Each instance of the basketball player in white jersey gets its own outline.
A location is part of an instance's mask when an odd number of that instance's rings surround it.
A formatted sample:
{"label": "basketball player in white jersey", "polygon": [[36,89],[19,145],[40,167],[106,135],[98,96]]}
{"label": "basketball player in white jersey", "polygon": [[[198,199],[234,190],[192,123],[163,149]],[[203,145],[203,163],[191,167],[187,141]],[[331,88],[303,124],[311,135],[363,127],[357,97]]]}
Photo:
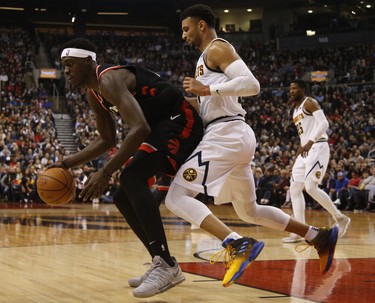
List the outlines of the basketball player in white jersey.
{"label": "basketball player in white jersey", "polygon": [[277,230],[293,232],[303,237],[316,248],[320,257],[321,273],[327,272],[332,262],[337,239],[338,228],[316,228],[296,221],[278,208],[256,204],[254,180],[250,166],[256,147],[256,140],[253,130],[244,120],[245,111],[239,102],[239,96],[248,96],[257,95],[260,90],[259,82],[236,52],[233,46],[226,41],[217,37],[215,29],[215,17],[211,9],[205,5],[198,4],[187,8],[181,15],[183,38],[189,45],[198,48],[202,53],[197,63],[195,78],[186,77],[182,83],[186,92],[198,95],[194,100],[199,109],[205,125],[205,133],[202,141],[176,174],[166,198],[166,205],[172,212],[220,239],[230,254],[229,268],[223,280],[223,286],[228,286],[234,283],[257,256],[263,248],[263,243],[237,234],[215,217],[206,205],[194,198],[199,192],[215,197],[215,204],[231,202],[238,216],[244,221],[273,228]]}
{"label": "basketball player in white jersey", "polygon": [[[330,151],[329,146],[327,141],[328,137],[326,131],[329,125],[327,120],[319,104],[315,99],[305,96],[306,84],[303,80],[293,80],[290,85],[290,99],[294,104],[293,121],[297,129],[301,144],[297,153],[297,157],[293,166],[291,179],[290,192],[294,216],[298,221],[305,222],[305,201],[303,193],[304,187],[308,194],[330,213],[339,226],[339,237],[342,237],[346,232],[350,224],[350,218],[341,213],[333,203],[328,194],[318,187],[327,169],[329,161]],[[284,238],[283,242],[288,243],[292,243],[304,240],[296,234],[291,234],[290,237]]]}

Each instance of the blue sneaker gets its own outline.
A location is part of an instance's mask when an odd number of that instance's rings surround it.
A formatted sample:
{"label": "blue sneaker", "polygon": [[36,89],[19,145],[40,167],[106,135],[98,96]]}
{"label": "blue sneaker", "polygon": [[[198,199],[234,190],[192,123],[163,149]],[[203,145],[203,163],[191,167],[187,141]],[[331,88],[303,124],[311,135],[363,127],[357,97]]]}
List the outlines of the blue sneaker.
{"label": "blue sneaker", "polygon": [[327,272],[331,266],[333,259],[339,232],[339,229],[336,225],[331,228],[320,228],[318,234],[309,244],[314,246],[318,253],[320,261],[320,270],[323,274]]}
{"label": "blue sneaker", "polygon": [[228,287],[237,281],[242,275],[246,269],[258,256],[262,250],[264,246],[264,242],[260,242],[252,238],[245,237],[235,240],[229,239],[223,243],[229,260],[228,260],[226,265],[227,271],[223,279],[222,284],[224,287]]}

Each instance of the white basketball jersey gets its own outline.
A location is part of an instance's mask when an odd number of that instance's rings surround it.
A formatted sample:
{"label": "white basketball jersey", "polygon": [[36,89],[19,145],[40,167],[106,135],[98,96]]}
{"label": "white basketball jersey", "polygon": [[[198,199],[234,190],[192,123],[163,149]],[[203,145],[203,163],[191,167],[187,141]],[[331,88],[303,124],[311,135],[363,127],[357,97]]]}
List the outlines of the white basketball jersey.
{"label": "white basketball jersey", "polygon": [[[235,116],[240,115],[244,116],[246,113],[239,101],[239,96],[213,96],[201,96],[197,99],[200,105],[200,110],[204,125],[211,121],[219,117],[228,116]],[[197,63],[195,75],[196,80],[200,82],[205,85],[209,85],[227,82],[231,79],[226,75],[222,71],[214,70],[208,67],[205,62],[206,52],[208,48],[214,41],[219,40],[230,43],[224,39],[216,38],[209,44],[205,51],[203,51]]]}
{"label": "white basketball jersey", "polygon": [[[297,129],[298,134],[300,138],[301,144],[301,146],[303,146],[308,143],[308,142],[311,138],[311,134],[313,133],[315,121],[313,116],[312,113],[309,113],[304,110],[304,105],[307,99],[307,96],[304,101],[299,105],[299,107],[294,109],[293,117],[293,121]],[[319,139],[325,139],[325,141],[328,137],[326,133]]]}

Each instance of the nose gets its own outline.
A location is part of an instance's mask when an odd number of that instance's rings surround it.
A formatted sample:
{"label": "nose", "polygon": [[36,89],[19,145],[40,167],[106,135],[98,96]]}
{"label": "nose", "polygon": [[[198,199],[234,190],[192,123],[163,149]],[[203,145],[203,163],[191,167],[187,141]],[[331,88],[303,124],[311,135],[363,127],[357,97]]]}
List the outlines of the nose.
{"label": "nose", "polygon": [[186,33],[184,31],[182,34],[182,39],[185,40],[186,40]]}

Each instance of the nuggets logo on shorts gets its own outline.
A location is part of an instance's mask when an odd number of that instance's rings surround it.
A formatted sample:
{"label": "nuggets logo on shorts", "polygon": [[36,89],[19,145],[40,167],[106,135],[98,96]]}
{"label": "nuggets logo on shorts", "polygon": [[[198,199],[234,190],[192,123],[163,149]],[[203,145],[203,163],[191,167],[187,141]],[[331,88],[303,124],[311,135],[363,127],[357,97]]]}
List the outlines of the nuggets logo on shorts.
{"label": "nuggets logo on shorts", "polygon": [[185,180],[189,182],[194,181],[197,177],[197,173],[195,169],[191,168],[187,168],[183,173],[183,176]]}
{"label": "nuggets logo on shorts", "polygon": [[320,179],[321,175],[321,172],[319,171],[318,170],[315,174],[316,178],[319,179]]}

